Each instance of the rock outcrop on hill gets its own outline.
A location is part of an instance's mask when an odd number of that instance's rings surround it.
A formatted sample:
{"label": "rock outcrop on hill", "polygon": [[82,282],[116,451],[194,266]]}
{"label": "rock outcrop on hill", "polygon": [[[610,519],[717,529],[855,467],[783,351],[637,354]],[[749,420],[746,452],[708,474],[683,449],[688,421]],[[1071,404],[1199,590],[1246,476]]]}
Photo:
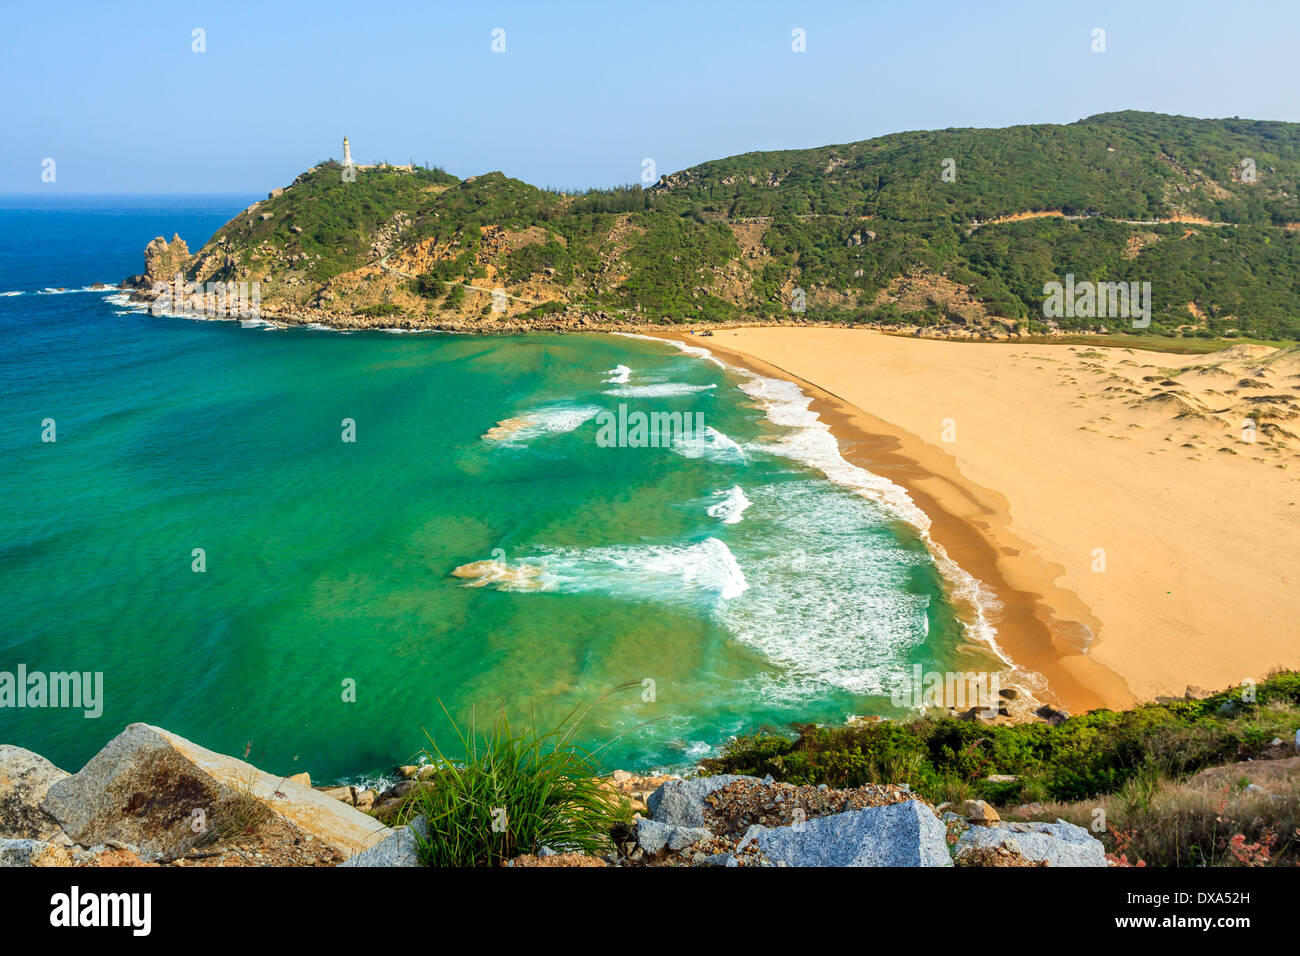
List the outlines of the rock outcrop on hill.
{"label": "rock outcrop on hill", "polygon": [[184,276],[189,268],[191,256],[186,242],[176,233],[170,243],[162,236],[155,237],[144,249],[145,270],[142,274],[129,277],[123,284],[128,287],[140,290],[151,290],[157,283],[172,283],[177,275]]}

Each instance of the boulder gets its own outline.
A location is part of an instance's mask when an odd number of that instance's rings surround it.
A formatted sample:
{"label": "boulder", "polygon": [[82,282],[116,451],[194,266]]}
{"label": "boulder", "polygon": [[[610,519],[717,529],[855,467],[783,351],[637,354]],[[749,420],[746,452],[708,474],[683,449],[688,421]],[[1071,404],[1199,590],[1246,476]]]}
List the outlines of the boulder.
{"label": "boulder", "polygon": [[319,792],[334,799],[341,801],[350,805],[356,805],[356,791],[354,787],[348,786],[330,787],[320,788]]}
{"label": "boulder", "polygon": [[59,832],[58,822],[42,809],[41,805],[51,784],[70,776],[40,755],[16,746],[0,745],[0,838],[44,840]]}
{"label": "boulder", "polygon": [[368,812],[374,818],[385,824],[395,819],[407,802],[403,797],[393,797],[376,800],[372,805]]}
{"label": "boulder", "polygon": [[0,867],[64,867],[73,865],[72,856],[66,848],[46,841],[31,839],[0,839]]}
{"label": "boulder", "polygon": [[738,775],[719,775],[709,777],[667,781],[652,793],[646,801],[647,807],[656,822],[685,827],[700,827],[704,824],[703,814],[705,799],[708,795],[736,781],[760,782],[756,777]]}
{"label": "boulder", "polygon": [[965,818],[972,823],[987,826],[994,825],[1001,821],[997,811],[986,802],[982,800],[965,800],[962,809],[962,813]]}
{"label": "boulder", "polygon": [[959,857],[966,850],[976,847],[996,848],[1002,845],[1017,852],[1026,859],[1046,862],[1053,867],[1107,867],[1103,844],[1085,829],[1059,819],[1055,824],[1038,822],[1008,823],[986,827],[972,827],[964,832],[958,840],[956,852]]}
{"label": "boulder", "polygon": [[428,823],[422,815],[413,819],[409,825],[392,831],[390,835],[381,842],[344,862],[339,866],[348,867],[417,867],[423,865],[418,856],[418,837],[428,839]]}
{"label": "boulder", "polygon": [[1068,711],[1044,704],[1035,710],[1035,715],[1045,720],[1052,726],[1058,726],[1070,717]]}
{"label": "boulder", "polygon": [[698,827],[677,826],[656,821],[641,819],[637,825],[637,844],[648,854],[656,854],[665,849],[675,852],[681,852],[698,841],[713,838],[713,834],[706,828]]}
{"label": "boulder", "polygon": [[316,838],[346,859],[384,840],[392,831],[355,809],[314,790],[264,772],[247,763],[208,750],[155,726],[133,723],[110,742],[78,772],[51,785],[41,805],[74,841],[85,847],[117,840],[138,847],[143,860],[170,859],[212,839],[228,822],[267,813]]}
{"label": "boulder", "polygon": [[888,867],[953,866],[944,828],[928,806],[914,799],[896,804],[850,811],[811,819],[795,825],[773,828],[757,825],[751,826],[737,846],[737,855],[753,843],[773,864],[795,867]]}
{"label": "boulder", "polygon": [[310,788],[311,784],[309,773],[305,772],[300,773],[288,776],[285,779],[291,782],[299,784],[302,786]]}

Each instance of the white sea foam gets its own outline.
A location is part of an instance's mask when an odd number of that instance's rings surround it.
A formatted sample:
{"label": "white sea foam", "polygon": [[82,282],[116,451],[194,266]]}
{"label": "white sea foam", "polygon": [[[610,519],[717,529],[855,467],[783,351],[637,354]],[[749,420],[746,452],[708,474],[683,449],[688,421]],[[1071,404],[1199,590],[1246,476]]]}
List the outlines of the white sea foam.
{"label": "white sea foam", "polygon": [[829,427],[810,407],[812,400],[795,383],[748,373],[748,377],[738,386],[762,407],[770,421],[790,430],[777,440],[757,446],[765,451],[789,458],[816,469],[838,484],[848,487],[883,506],[921,531],[929,531],[930,519],[912,500],[906,490],[891,481],[850,463],[841,454],[839,444]]}
{"label": "white sea foam", "polygon": [[22,291],[6,291],[4,292],[0,292],[0,297],[13,297],[20,296],[26,294]]}
{"label": "white sea foam", "polygon": [[681,435],[675,436],[672,447],[675,452],[689,458],[702,458],[709,461],[726,464],[743,464],[748,460],[745,452],[734,440],[711,426],[705,426],[704,430],[688,436]]}
{"label": "white sea foam", "polygon": [[707,512],[710,516],[718,519],[727,524],[735,524],[741,522],[745,510],[753,504],[737,484],[728,490],[715,492],[713,497],[720,499],[716,503],[709,506]]}
{"label": "white sea foam", "polygon": [[148,304],[137,302],[130,298],[130,293],[123,291],[116,291],[106,295],[103,300],[109,303],[132,312],[143,312],[148,311]]}
{"label": "white sea foam", "polygon": [[[518,568],[527,569],[526,575],[513,570],[491,575],[479,575],[475,586],[490,586],[501,590],[575,593],[597,591],[621,597],[672,602],[702,598],[712,603],[736,598],[749,588],[745,576],[725,542],[711,536],[700,543],[681,545],[616,546],[581,549],[542,548],[524,557]],[[527,587],[519,585],[526,578]]]}
{"label": "white sea foam", "polygon": [[615,335],[672,345],[688,355],[711,362],[720,368],[727,369],[726,364],[720,360],[707,349],[698,347],[673,339],[665,339],[636,333],[622,332],[616,332]]}
{"label": "white sea foam", "polygon": [[748,491],[762,515],[761,535],[743,552],[750,589],[740,600],[718,607],[717,619],[737,641],[756,650],[778,668],[753,679],[753,691],[767,700],[801,704],[824,698],[829,690],[866,695],[885,695],[908,675],[910,655],[926,641],[929,596],[916,591],[910,578],[917,566],[929,561],[926,551],[901,541],[888,531],[889,517],[823,480],[812,478],[757,486]]}
{"label": "white sea foam", "polygon": [[543,575],[553,579],[561,590],[595,588],[671,600],[680,589],[711,594],[724,600],[735,598],[749,588],[745,576],[727,545],[717,538],[710,537],[696,544],[663,546],[613,547],[554,552]]}
{"label": "white sea foam", "polygon": [[717,389],[717,384],[697,385],[685,383],[667,382],[635,386],[627,386],[615,389],[606,390],[605,394],[617,397],[632,398],[652,398],[673,397]]}
{"label": "white sea foam", "polygon": [[620,364],[614,368],[606,371],[611,377],[603,381],[608,384],[617,384],[622,385],[628,382],[632,370],[627,366]]}
{"label": "white sea foam", "polygon": [[501,421],[483,435],[483,439],[493,443],[519,445],[540,437],[571,432],[593,418],[602,410],[598,407],[587,405],[558,404],[533,409],[519,416]]}
{"label": "white sea foam", "polygon": [[[810,407],[812,400],[793,382],[767,377],[746,370],[732,369],[742,378],[739,387],[762,407],[769,420],[788,429],[787,433],[776,441],[751,447],[792,459],[820,471],[835,483],[848,488],[876,503],[915,528],[925,542],[953,596],[971,609],[971,618],[964,622],[969,637],[988,646],[1005,662],[1011,663],[998,645],[992,617],[1001,606],[991,589],[956,563],[930,535],[930,519],[901,486],[848,462],[841,453],[838,442],[828,427]],[[699,353],[725,368],[708,350],[671,340],[658,340],[669,342],[688,354]]]}
{"label": "white sea foam", "polygon": [[48,294],[52,295],[78,293],[109,293],[117,291],[116,286],[108,283],[100,283],[98,288],[91,286],[87,286],[76,288],[65,288],[47,287],[41,290],[38,294]]}

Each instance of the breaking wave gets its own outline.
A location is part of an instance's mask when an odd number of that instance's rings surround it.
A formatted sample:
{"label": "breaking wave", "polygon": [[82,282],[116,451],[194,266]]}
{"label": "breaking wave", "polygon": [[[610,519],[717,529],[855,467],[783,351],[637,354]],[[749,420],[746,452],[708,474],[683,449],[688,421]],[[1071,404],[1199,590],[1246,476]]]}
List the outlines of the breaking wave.
{"label": "breaking wave", "polygon": [[752,503],[738,484],[727,490],[715,492],[713,497],[721,499],[708,507],[707,512],[709,516],[716,518],[726,524],[736,524],[742,520],[744,511],[750,507]]}
{"label": "breaking wave", "polygon": [[688,458],[700,458],[717,463],[730,464],[744,463],[748,460],[745,451],[731,438],[710,426],[705,426],[704,430],[688,436],[684,435],[675,437],[672,447],[674,451]]}
{"label": "breaking wave", "polygon": [[636,386],[630,386],[606,390],[605,394],[616,397],[635,398],[652,398],[673,397],[717,389],[717,384],[697,385],[670,382]]}

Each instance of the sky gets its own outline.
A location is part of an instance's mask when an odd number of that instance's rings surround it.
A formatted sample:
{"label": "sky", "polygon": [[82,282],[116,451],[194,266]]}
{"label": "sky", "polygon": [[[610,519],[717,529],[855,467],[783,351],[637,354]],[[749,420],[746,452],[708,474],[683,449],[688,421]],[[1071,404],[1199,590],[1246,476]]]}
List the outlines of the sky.
{"label": "sky", "polygon": [[[242,0],[104,3],[49,0],[0,5],[0,193],[264,192],[328,157],[340,158],[342,136],[350,136],[354,161],[436,164],[461,177],[496,170],[540,186],[582,188],[640,181],[650,159],[656,174],[747,151],[844,143],[904,130],[1072,121],[1103,111],[1138,109],[1197,116],[1300,121],[1295,49],[1300,23],[1298,0],[1038,2],[767,2],[453,2]],[[1104,51],[1095,51],[1097,29],[1104,30]]]}

